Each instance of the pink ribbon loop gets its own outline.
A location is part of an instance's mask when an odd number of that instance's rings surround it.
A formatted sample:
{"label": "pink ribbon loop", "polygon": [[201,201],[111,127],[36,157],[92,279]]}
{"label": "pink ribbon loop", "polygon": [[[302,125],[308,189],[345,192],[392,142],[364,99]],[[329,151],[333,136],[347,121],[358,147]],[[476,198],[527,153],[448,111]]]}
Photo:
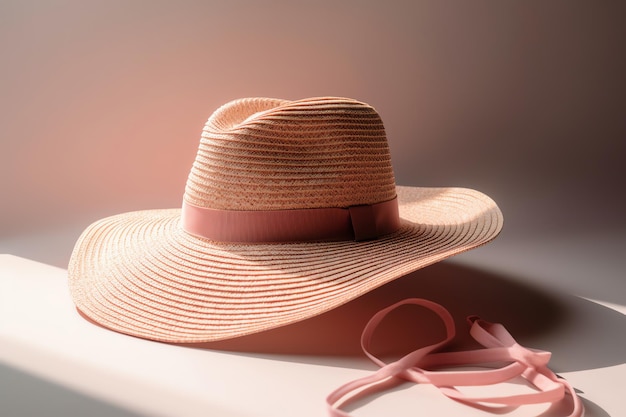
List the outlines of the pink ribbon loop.
{"label": "pink ribbon loop", "polygon": [[[541,403],[555,403],[563,400],[567,393],[572,397],[573,407],[568,417],[581,417],[584,413],[582,402],[571,385],[564,380],[557,377],[547,366],[550,356],[549,352],[529,349],[519,345],[506,329],[500,324],[487,322],[476,317],[468,318],[471,336],[485,348],[483,349],[454,352],[435,352],[451,342],[455,334],[454,322],[449,312],[442,306],[427,300],[414,298],[400,301],[380,311],[371,318],[363,332],[361,342],[364,353],[381,368],[369,376],[349,382],[332,392],[327,398],[328,411],[331,417],[349,417],[347,413],[340,409],[341,406],[362,397],[394,386],[404,381],[412,381],[416,383],[429,383],[439,388],[442,393],[450,398],[475,407],[488,408],[485,404],[513,406]],[[404,304],[412,304],[432,309],[442,320],[446,330],[446,337],[442,341],[418,349],[391,363],[385,363],[370,352],[369,349],[375,329],[389,312]],[[517,377],[525,378],[535,389],[533,392],[506,396],[468,396],[454,387],[477,385],[491,385],[508,381]],[[441,369],[452,366],[484,364],[494,362],[509,362],[500,368],[475,371],[452,371]]]}
{"label": "pink ribbon loop", "polygon": [[508,348],[510,357],[520,363],[524,364],[530,368],[531,367],[537,369],[542,369],[547,366],[551,357],[551,353],[546,351],[534,350],[529,349],[522,346],[516,343]]}
{"label": "pink ribbon loop", "polygon": [[509,332],[500,323],[492,323],[482,320],[475,316],[471,316],[467,318],[471,326],[470,333],[474,339],[486,348],[494,348],[501,347],[506,348],[507,354],[511,359],[524,364],[530,367],[539,368],[546,367],[551,357],[551,353],[545,351],[528,349],[518,344]]}

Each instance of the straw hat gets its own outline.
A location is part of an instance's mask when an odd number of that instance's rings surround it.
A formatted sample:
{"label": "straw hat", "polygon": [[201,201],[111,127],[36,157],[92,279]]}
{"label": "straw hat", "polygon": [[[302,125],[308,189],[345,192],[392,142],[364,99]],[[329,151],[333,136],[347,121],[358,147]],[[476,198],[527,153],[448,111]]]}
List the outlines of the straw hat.
{"label": "straw hat", "polygon": [[210,342],[258,332],[310,318],[341,305],[388,282],[440,260],[487,243],[499,233],[504,219],[492,199],[472,189],[396,187],[383,123],[373,107],[351,99],[326,97],[292,101],[263,98],[238,99],[221,107],[209,119],[203,131],[198,152],[187,181],[182,208],[132,212],[105,218],[87,227],[76,244],[69,265],[69,285],[75,305],[85,316],[110,329],[147,339],[179,343]]}

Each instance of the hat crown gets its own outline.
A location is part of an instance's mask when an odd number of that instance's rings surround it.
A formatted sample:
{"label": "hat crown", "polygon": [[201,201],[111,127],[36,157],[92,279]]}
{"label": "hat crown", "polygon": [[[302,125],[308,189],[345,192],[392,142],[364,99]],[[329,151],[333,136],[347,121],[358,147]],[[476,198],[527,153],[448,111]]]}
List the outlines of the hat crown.
{"label": "hat crown", "polygon": [[396,190],[389,149],[382,120],[371,106],[351,99],[330,97],[324,97],[294,101],[266,98],[252,98],[235,100],[219,108],[208,120],[203,130],[197,155],[187,181],[184,200],[196,206],[224,210],[274,210],[355,206],[382,202],[395,198]]}

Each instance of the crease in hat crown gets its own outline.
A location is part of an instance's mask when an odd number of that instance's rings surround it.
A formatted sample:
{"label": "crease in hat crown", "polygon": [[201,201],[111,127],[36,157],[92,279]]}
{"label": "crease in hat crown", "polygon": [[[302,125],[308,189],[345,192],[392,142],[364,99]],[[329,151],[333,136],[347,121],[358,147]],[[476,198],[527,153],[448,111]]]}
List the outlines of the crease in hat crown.
{"label": "crease in hat crown", "polygon": [[351,99],[334,97],[321,97],[294,101],[266,98],[250,98],[235,100],[221,107],[210,116],[203,130],[198,151],[186,184],[184,201],[194,206],[222,210],[273,210],[345,207],[379,203],[396,198],[396,189],[388,144],[382,120],[374,108],[364,103]]}

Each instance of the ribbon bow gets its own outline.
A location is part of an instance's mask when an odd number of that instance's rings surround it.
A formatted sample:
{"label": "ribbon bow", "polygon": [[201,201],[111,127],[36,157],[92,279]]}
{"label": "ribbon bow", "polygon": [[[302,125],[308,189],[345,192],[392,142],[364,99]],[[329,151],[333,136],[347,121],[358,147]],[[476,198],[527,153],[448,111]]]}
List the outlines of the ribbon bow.
{"label": "ribbon bow", "polygon": [[[361,345],[365,354],[381,368],[369,376],[352,381],[338,388],[327,397],[328,410],[331,417],[349,417],[338,407],[362,396],[385,389],[405,381],[432,384],[448,397],[471,406],[485,409],[487,404],[502,406],[517,406],[540,403],[555,403],[563,400],[569,394],[573,401],[573,408],[568,417],[581,417],[584,413],[582,402],[571,385],[552,372],[547,366],[551,356],[550,352],[526,348],[518,344],[508,331],[501,324],[488,322],[475,316],[467,317],[470,328],[470,335],[485,348],[455,352],[437,352],[455,337],[454,319],[442,305],[423,299],[412,298],[400,301],[376,313],[365,327],[361,340]],[[397,361],[386,363],[371,353],[369,348],[374,331],[387,314],[398,307],[407,304],[419,305],[434,311],[444,323],[446,331],[445,339],[437,343],[414,350]],[[492,385],[505,382],[520,376],[527,380],[535,389],[533,392],[503,396],[473,396],[462,393],[455,387]],[[431,370],[459,366],[486,364],[496,362],[509,363],[499,368],[467,371]]]}

